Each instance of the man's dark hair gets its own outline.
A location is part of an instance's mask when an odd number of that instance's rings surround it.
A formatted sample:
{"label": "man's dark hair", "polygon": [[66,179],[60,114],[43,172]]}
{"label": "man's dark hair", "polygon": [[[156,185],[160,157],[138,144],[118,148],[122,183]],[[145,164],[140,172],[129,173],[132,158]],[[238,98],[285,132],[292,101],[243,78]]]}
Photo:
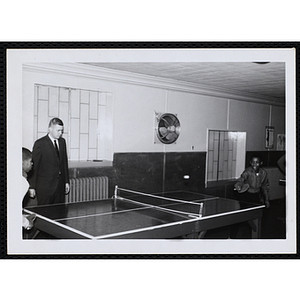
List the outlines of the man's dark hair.
{"label": "man's dark hair", "polygon": [[29,149],[22,147],[22,160],[24,161],[32,158],[32,153]]}
{"label": "man's dark hair", "polygon": [[61,119],[54,117],[56,118],[52,118],[49,123],[49,126],[47,127],[51,127],[53,125],[57,125],[64,126],[63,121]]}

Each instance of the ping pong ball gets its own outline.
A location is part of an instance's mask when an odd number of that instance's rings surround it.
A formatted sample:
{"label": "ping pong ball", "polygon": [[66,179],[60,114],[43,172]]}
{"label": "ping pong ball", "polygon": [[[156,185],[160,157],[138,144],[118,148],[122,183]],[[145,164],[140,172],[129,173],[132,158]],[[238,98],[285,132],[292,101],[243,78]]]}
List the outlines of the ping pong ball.
{"label": "ping pong ball", "polygon": [[189,179],[191,177],[188,175],[184,175],[183,179],[184,178],[185,179]]}

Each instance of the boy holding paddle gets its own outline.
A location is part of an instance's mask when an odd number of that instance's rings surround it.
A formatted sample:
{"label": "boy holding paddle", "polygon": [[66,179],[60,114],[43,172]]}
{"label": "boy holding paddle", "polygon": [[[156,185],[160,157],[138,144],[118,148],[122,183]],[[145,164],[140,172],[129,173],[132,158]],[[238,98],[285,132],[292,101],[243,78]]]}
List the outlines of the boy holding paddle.
{"label": "boy holding paddle", "polygon": [[243,200],[251,202],[260,203],[265,204],[267,208],[270,206],[269,201],[269,184],[267,172],[261,167],[262,163],[258,156],[252,156],[250,163],[250,167],[246,168],[238,179],[236,185],[235,183],[235,188],[239,193],[243,193],[247,191],[247,193],[243,196]]}

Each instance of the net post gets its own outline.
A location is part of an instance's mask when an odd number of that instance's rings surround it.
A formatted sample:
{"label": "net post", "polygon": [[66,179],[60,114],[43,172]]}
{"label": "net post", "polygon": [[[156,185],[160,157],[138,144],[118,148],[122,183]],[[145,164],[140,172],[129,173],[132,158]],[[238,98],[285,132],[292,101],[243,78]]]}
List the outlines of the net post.
{"label": "net post", "polygon": [[116,184],[114,191],[114,198],[117,199],[117,193],[118,187]]}
{"label": "net post", "polygon": [[199,215],[199,217],[202,218],[203,214],[203,207],[204,203],[202,201],[200,204]]}

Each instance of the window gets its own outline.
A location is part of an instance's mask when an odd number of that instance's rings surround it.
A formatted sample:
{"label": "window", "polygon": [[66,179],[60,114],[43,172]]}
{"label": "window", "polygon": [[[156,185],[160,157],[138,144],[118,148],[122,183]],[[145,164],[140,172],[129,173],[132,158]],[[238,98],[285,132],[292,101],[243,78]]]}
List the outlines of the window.
{"label": "window", "polygon": [[88,90],[60,87],[41,85],[35,85],[35,104],[34,121],[35,119],[34,129],[35,139],[47,134],[49,120],[54,117],[58,117],[62,119],[64,123],[64,137],[66,141],[69,159],[75,161],[99,160],[101,159],[112,160],[112,126],[112,93]]}
{"label": "window", "polygon": [[213,181],[228,180],[238,178],[244,169],[245,165],[246,137],[246,132],[227,131],[213,130],[208,130],[208,144],[207,167],[207,182]]}

